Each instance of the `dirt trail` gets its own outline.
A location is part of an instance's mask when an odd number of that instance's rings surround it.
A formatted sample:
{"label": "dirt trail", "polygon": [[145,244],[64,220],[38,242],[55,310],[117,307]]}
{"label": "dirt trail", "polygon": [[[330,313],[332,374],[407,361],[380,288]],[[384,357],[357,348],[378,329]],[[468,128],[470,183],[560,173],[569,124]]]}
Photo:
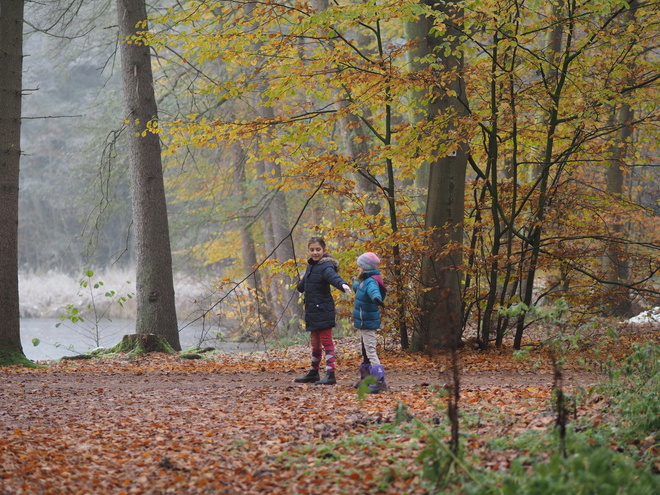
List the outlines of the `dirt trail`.
{"label": "dirt trail", "polygon": [[[51,363],[46,369],[0,368],[0,494],[66,493],[71,494],[243,494],[267,495],[333,492],[336,480],[325,473],[343,471],[353,481],[346,493],[358,495],[372,492],[415,495],[427,493],[419,476],[395,473],[418,473],[417,453],[423,445],[406,435],[397,435],[376,448],[356,447],[354,442],[374,442],[377,437],[364,436],[393,420],[403,404],[408,414],[433,424],[444,424],[444,401],[431,385],[442,385],[447,377],[441,373],[442,361],[401,353],[383,353],[390,391],[360,399],[353,388],[360,360],[355,342],[341,343],[336,386],[295,385],[292,379],[303,374],[308,355],[307,347],[250,355],[218,355],[196,360],[156,354],[134,359],[120,357]],[[510,350],[485,353],[467,352],[461,356],[461,409],[480,418],[475,436],[484,446],[488,436],[503,434],[502,425],[493,422],[493,415],[506,418],[505,431],[545,428],[555,420],[551,404],[552,369],[546,364],[538,368],[532,361],[512,360]],[[565,372],[565,389],[588,386],[597,382],[597,375],[569,368]],[[383,458],[393,463],[387,472],[396,478],[383,485]],[[535,355],[537,364],[544,359]],[[391,450],[384,458],[383,449]]]}

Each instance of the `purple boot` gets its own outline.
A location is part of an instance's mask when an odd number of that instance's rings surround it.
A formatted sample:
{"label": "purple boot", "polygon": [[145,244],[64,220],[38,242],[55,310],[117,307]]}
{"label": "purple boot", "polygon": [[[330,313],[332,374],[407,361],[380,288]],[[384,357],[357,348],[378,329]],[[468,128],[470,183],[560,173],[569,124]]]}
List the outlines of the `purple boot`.
{"label": "purple boot", "polygon": [[376,394],[387,390],[387,386],[385,382],[385,374],[383,365],[370,365],[370,375],[372,375],[376,378],[376,382],[369,385],[368,388],[367,393],[372,394]]}
{"label": "purple boot", "polygon": [[368,363],[362,362],[359,369],[360,374],[360,378],[353,386],[356,390],[360,385],[363,379],[370,375],[370,369],[371,365]]}

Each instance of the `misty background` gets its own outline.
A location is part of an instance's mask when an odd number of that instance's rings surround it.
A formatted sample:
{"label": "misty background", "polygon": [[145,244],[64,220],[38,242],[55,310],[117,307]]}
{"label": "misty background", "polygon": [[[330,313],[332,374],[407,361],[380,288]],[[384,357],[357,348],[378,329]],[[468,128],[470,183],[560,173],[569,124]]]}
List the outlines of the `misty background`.
{"label": "misty background", "polygon": [[[52,344],[61,344],[47,353],[49,358],[67,354],[66,326],[54,327],[73,305],[83,312],[94,296],[99,307],[96,312],[84,311],[88,319],[99,319],[104,345],[114,345],[124,334],[134,332],[135,302],[130,297],[121,305],[113,298],[103,296],[108,289],[124,295],[134,292],[133,236],[131,230],[131,203],[128,167],[123,132],[123,106],[114,2],[87,2],[71,24],[66,22],[56,31],[42,32],[57,13],[42,5],[30,3],[26,12],[23,107],[19,218],[19,280],[22,341],[27,358],[44,359],[42,351]],[[191,323],[197,328],[207,300],[216,296],[209,275],[214,270],[188,257],[186,240],[199,234],[171,206],[169,210],[178,316],[182,327]],[[104,290],[81,291],[80,281],[86,270],[94,270],[94,281],[102,281]],[[216,331],[227,329],[227,319],[216,312],[207,316],[204,323]],[[83,352],[94,347],[94,341],[83,331],[74,348]],[[192,346],[198,338],[198,333],[182,340]],[[161,112],[167,114],[167,101],[159,101]],[[31,342],[38,337],[42,342],[35,349]],[[151,9],[168,2],[157,2]]]}

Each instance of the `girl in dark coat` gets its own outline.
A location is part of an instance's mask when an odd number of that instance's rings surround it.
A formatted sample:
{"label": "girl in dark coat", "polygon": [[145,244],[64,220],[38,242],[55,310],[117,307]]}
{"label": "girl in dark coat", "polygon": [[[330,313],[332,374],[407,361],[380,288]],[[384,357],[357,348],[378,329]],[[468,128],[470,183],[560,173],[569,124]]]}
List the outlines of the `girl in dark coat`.
{"label": "girl in dark coat", "polygon": [[[335,371],[335,350],[332,335],[332,328],[336,326],[335,317],[335,306],[330,287],[333,286],[348,294],[352,293],[350,287],[338,274],[339,265],[338,261],[330,256],[326,249],[325,241],[320,237],[312,237],[308,244],[309,260],[305,273],[297,286],[297,290],[304,294],[304,303],[306,330],[310,332],[310,336],[312,352],[311,369],[305,376],[293,380],[298,383],[314,383],[318,385],[331,385],[336,384]],[[319,370],[323,350],[326,357],[326,376],[321,380]]]}

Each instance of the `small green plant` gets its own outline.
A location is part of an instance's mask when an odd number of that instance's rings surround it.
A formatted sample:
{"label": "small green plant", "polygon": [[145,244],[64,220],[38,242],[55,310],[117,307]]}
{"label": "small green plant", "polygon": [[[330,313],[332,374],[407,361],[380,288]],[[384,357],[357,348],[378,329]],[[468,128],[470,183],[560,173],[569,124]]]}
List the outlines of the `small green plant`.
{"label": "small green plant", "polygon": [[499,313],[509,318],[515,318],[525,313],[531,317],[549,324],[558,324],[562,322],[569,309],[567,301],[563,298],[559,298],[550,305],[545,306],[533,305],[529,306],[521,302],[515,303],[508,307],[503,307],[499,309]]}
{"label": "small green plant", "polygon": [[509,473],[505,474],[499,482],[480,483],[475,491],[467,489],[467,493],[473,493],[507,495],[534,494],[561,495],[572,493],[596,493],[604,495],[615,495],[624,493],[637,494],[655,494],[660,490],[660,479],[649,471],[636,467],[634,460],[604,447],[594,448],[584,443],[575,453],[565,458],[560,454],[554,454],[548,461],[533,463],[530,468],[518,460],[514,460]]}
{"label": "small green plant", "polygon": [[609,370],[610,383],[604,387],[603,391],[612,397],[613,405],[619,412],[622,418],[622,425],[630,435],[643,437],[660,429],[660,346],[655,343],[649,343],[642,345],[634,345],[632,354],[626,358],[620,366],[614,367]]}
{"label": "small green plant", "polygon": [[[100,280],[94,280],[95,272],[90,269],[84,269],[84,275],[79,281],[79,288],[77,295],[83,302],[76,304],[66,304],[66,314],[60,316],[61,322],[55,325],[59,327],[66,320],[75,325],[69,328],[81,335],[96,347],[100,347],[103,331],[101,324],[103,320],[113,321],[108,315],[111,305],[116,304],[122,307],[127,301],[133,297],[133,293],[127,292],[123,294],[119,292],[124,289],[124,285],[117,291],[104,289],[104,282]],[[127,280],[126,285],[131,283]]]}
{"label": "small green plant", "polygon": [[[66,346],[59,342],[54,342],[56,343],[52,344],[48,342],[43,342],[44,344],[49,345],[56,348],[64,348],[71,352],[75,353],[78,357],[82,354],[80,352],[75,350],[73,344]],[[35,347],[39,346],[42,342],[39,338],[33,338],[31,341],[32,345]]]}
{"label": "small green plant", "polygon": [[454,463],[455,457],[449,446],[446,438],[444,429],[436,428],[429,428],[427,432],[425,448],[419,454],[418,459],[422,464],[422,474],[424,478],[431,480],[439,484],[445,482],[450,470]]}
{"label": "small green plant", "polygon": [[[31,342],[34,347],[36,347],[41,344],[41,340],[37,338],[32,338]],[[54,344],[48,344],[51,345],[57,348],[64,347],[62,346],[64,345],[59,342],[55,342]],[[73,345],[70,345],[65,348],[71,351],[76,352],[73,347]]]}
{"label": "small green plant", "polygon": [[358,400],[363,401],[368,392],[368,386],[377,382],[376,377],[372,375],[368,375],[361,381],[357,390]]}
{"label": "small green plant", "polygon": [[395,417],[394,424],[398,426],[402,423],[409,422],[415,417],[409,412],[408,407],[405,403],[399,402],[395,410]]}

